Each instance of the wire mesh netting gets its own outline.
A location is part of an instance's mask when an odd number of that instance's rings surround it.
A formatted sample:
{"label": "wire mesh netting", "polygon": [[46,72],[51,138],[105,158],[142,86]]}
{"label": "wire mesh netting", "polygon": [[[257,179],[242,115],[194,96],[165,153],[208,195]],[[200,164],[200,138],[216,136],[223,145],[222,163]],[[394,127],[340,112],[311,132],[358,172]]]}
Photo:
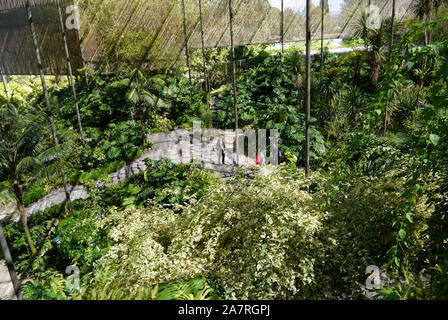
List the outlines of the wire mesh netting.
{"label": "wire mesh netting", "polygon": [[[36,60],[36,56],[30,27],[25,6],[25,0],[2,0],[0,3],[0,66],[4,74],[38,74],[39,70]],[[30,2],[31,11],[36,30],[36,34],[42,58],[42,63],[45,73],[50,74],[67,74],[67,62],[64,49],[60,23],[58,19],[58,15],[56,1],[52,0],[35,0]],[[67,39],[70,51],[72,64],[75,70],[82,68],[82,61],[77,30],[66,30]],[[64,0],[60,0],[62,11],[65,14],[67,6],[73,5],[72,1]]]}
{"label": "wire mesh netting", "polygon": [[[185,65],[187,49],[198,49],[202,47],[201,14],[204,46],[208,48],[225,47],[230,45],[230,11],[229,0],[81,0],[77,2],[80,14],[80,30],[66,30],[68,45],[74,71],[82,68],[82,59],[101,70],[112,69],[114,62],[144,65],[149,68],[172,68]],[[305,12],[306,0],[231,0],[233,19],[234,45],[263,44],[270,44],[301,41],[305,40]],[[26,0],[0,0],[0,69],[5,74],[38,74],[38,68],[25,6]],[[311,39],[335,39],[348,38],[354,35],[353,25],[360,16],[370,8],[370,13],[376,11],[383,19],[392,15],[392,0],[312,0],[311,15]],[[56,0],[30,0],[31,7],[45,74],[67,74],[67,65],[58,16]],[[398,21],[411,14],[409,8],[412,0],[396,0],[396,16]],[[73,0],[60,0],[65,22],[72,12],[66,8],[73,4]]]}

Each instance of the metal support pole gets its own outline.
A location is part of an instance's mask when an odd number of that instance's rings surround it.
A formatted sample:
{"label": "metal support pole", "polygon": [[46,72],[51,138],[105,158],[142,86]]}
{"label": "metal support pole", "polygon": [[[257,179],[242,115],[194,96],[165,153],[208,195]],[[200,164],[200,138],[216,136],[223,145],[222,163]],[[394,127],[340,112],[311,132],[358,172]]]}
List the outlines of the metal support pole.
{"label": "metal support pole", "polygon": [[389,61],[391,58],[392,48],[394,40],[395,26],[395,6],[396,8],[395,4],[395,0],[392,0],[392,10],[391,27],[391,35],[390,44]]}
{"label": "metal support pole", "polygon": [[185,41],[185,47],[187,63],[189,79],[191,83],[191,71],[190,60],[188,42],[187,21],[186,15],[186,11],[185,0],[182,0],[183,12],[184,33]]}
{"label": "metal support pole", "polygon": [[324,48],[323,50],[324,44],[323,46],[324,40],[324,27],[325,9],[326,11],[325,5],[325,1],[323,0],[321,0],[321,12],[322,10],[321,17],[321,59],[320,64],[321,70],[323,70],[324,62]]}
{"label": "metal support pole", "polygon": [[61,11],[60,0],[57,0],[58,13],[60,22],[62,35],[64,46],[66,56],[69,75],[68,77],[71,84],[74,101],[76,113],[77,113],[77,117],[80,135],[81,140],[84,145],[84,138],[82,125],[80,113],[79,109],[78,100],[76,89],[74,84],[72,68],[71,63],[70,54],[68,48],[67,40],[66,35],[65,28],[63,20],[62,12]]}
{"label": "metal support pole", "polygon": [[282,55],[284,52],[284,0],[281,0],[281,18],[280,33],[281,47]]}
{"label": "metal support pole", "polygon": [[199,0],[199,9],[200,19],[201,39],[202,52],[203,60],[203,69],[204,75],[205,87],[207,95],[207,104],[208,102],[208,94],[210,90],[208,77],[206,60],[205,49],[204,32],[203,25],[202,6],[202,0]]}
{"label": "metal support pole", "polygon": [[18,300],[21,300],[21,298],[20,283],[18,279],[15,271],[13,262],[5,236],[1,224],[0,225],[0,246],[3,253],[5,259],[6,265],[8,269],[15,294]]}
{"label": "metal support pole", "polygon": [[[44,75],[41,57],[34,25],[30,5],[30,0],[26,0],[26,9],[30,26],[33,41],[34,49],[35,47],[36,58],[39,70],[45,101],[50,124],[52,132],[53,140],[56,147],[60,145],[57,137],[55,125],[54,120],[52,113],[51,106]],[[73,215],[73,211],[70,196],[67,185],[64,168],[61,168],[61,174],[62,178],[68,206],[71,215]],[[61,162],[59,155],[58,156],[58,160]]]}
{"label": "metal support pole", "polygon": [[0,75],[2,78],[2,80],[3,84],[6,97],[8,98],[8,94],[7,85],[6,81],[5,76],[2,71],[1,69],[0,71]]}
{"label": "metal support pole", "polygon": [[234,102],[235,124],[235,130],[239,129],[238,128],[238,116],[237,97],[236,76],[235,54],[234,42],[233,33],[233,15],[232,4],[232,0],[229,0],[229,11],[230,25],[229,23],[230,29],[231,50],[232,66],[233,88]]}
{"label": "metal support pole", "polygon": [[305,135],[306,139],[305,144],[305,173],[308,178],[310,171],[310,120],[311,114],[310,110],[311,104],[310,94],[311,90],[311,57],[310,44],[311,40],[310,23],[310,16],[311,0],[306,0],[306,98],[305,109],[306,116]]}
{"label": "metal support pole", "polygon": [[[77,27],[77,32],[79,43],[79,45],[81,56],[83,68],[84,69],[86,69],[86,67],[82,44],[82,39],[80,31],[80,25],[79,25]],[[90,86],[89,83],[88,73],[87,70],[85,70],[84,73],[87,86],[88,87]],[[72,1],[73,5],[74,6],[78,6],[75,4],[75,0]],[[78,22],[78,24],[80,24],[80,21],[76,21]],[[79,10],[79,8],[76,9]]]}
{"label": "metal support pole", "polygon": [[[392,57],[392,48],[394,39],[395,25],[395,0],[392,0],[392,12],[391,31],[390,43],[389,52],[389,62],[391,61]],[[386,100],[385,110],[384,121],[384,133],[386,136],[388,127],[387,124],[389,109],[389,96]]]}

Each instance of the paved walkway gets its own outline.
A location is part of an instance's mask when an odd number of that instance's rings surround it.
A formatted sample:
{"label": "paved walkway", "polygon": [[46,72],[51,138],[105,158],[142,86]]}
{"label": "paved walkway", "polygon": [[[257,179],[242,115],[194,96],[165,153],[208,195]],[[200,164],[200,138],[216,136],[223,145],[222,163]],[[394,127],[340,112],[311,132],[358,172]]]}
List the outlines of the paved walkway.
{"label": "paved walkway", "polygon": [[[233,163],[233,156],[232,151],[235,138],[231,132],[215,131],[225,135],[223,140],[226,146],[226,164],[220,164],[217,149],[217,137],[212,134],[202,134],[201,141],[196,140],[192,133],[185,130],[179,129],[170,132],[153,134],[147,137],[153,144],[153,148],[142,155],[141,157],[110,175],[112,182],[106,183],[97,180],[96,185],[99,187],[118,183],[146,169],[145,159],[158,160],[165,158],[170,159],[173,163],[189,162],[191,158],[200,159],[204,162],[205,169],[210,170],[221,176],[225,179],[233,175],[236,167]],[[43,198],[26,208],[27,215],[30,216],[65,201],[65,193],[63,187],[53,191]],[[0,299],[10,299],[14,298],[14,294],[8,271],[3,259],[2,261],[0,257]],[[69,186],[69,190],[72,201],[82,199],[86,199],[90,197],[85,187],[79,186]],[[0,222],[8,215],[15,211],[14,206],[10,205],[5,207],[0,208]],[[20,219],[16,213],[12,219],[17,222]],[[247,157],[242,165],[248,164]]]}
{"label": "paved walkway", "polygon": [[[202,140],[195,143],[191,132],[180,129],[169,132],[153,134],[148,136],[148,141],[153,142],[153,147],[139,158],[110,175],[112,183],[105,183],[101,181],[96,182],[97,187],[112,185],[120,182],[146,169],[145,159],[158,160],[166,158],[175,163],[189,162],[191,158],[204,160],[204,168],[213,171],[224,178],[228,178],[234,174],[235,166],[230,155],[226,157],[226,164],[219,164],[218,154],[216,150],[217,138],[210,135],[203,135]],[[26,210],[28,217],[53,206],[64,202],[66,198],[63,186],[53,191],[43,198],[27,207]],[[90,197],[85,187],[81,185],[69,186],[69,192],[72,201],[82,199],[86,199]],[[225,142],[229,149],[227,153],[233,150],[234,135],[230,133],[226,133]],[[5,218],[5,214],[4,210],[0,210],[0,221]],[[14,221],[20,221],[17,213],[13,218]]]}
{"label": "paved walkway", "polygon": [[[203,160],[205,169],[213,171],[217,174],[225,178],[233,175],[235,167],[230,156],[226,156],[226,165],[218,164],[218,154],[216,150],[217,141],[215,137],[202,136],[202,141],[194,143],[193,134],[188,131],[180,129],[169,132],[153,134],[148,136],[148,141],[153,142],[153,147],[139,158],[110,175],[112,183],[105,183],[101,181],[96,182],[97,187],[112,185],[120,182],[146,169],[145,159],[158,160],[166,158],[175,163],[188,162],[193,158]],[[29,216],[61,203],[66,200],[64,189],[61,187],[26,208],[27,214]],[[72,201],[82,199],[86,199],[90,197],[85,187],[79,186],[69,186],[70,197]],[[229,148],[233,150],[234,135],[228,133],[224,140]],[[18,221],[19,217],[16,215],[13,220]]]}

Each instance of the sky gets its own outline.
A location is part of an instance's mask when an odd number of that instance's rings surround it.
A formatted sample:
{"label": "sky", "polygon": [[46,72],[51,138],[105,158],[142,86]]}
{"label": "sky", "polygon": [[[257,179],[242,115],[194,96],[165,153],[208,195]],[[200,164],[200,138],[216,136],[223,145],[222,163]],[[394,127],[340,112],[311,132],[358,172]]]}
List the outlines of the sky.
{"label": "sky", "polygon": [[[298,10],[303,11],[306,5],[306,0],[284,0],[284,5],[285,9],[290,8],[294,10]],[[331,15],[340,13],[340,10],[341,6],[344,2],[344,0],[329,0],[330,12]],[[268,0],[272,6],[276,7],[280,9],[281,7],[281,0]],[[320,1],[318,0],[312,0],[313,4],[315,5],[319,5]]]}

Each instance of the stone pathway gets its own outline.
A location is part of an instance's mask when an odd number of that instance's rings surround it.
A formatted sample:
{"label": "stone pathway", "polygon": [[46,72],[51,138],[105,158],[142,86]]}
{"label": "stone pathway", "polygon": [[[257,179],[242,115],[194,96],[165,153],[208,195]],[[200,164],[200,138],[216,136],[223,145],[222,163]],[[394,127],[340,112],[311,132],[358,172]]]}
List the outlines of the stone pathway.
{"label": "stone pathway", "polygon": [[[112,183],[105,183],[101,181],[96,181],[96,186],[106,186],[118,183],[146,169],[145,159],[158,160],[166,158],[175,163],[188,162],[193,158],[204,160],[204,169],[213,171],[225,179],[233,175],[236,167],[233,163],[232,157],[233,143],[235,139],[234,134],[229,132],[215,131],[225,135],[224,141],[229,150],[226,150],[226,164],[219,164],[218,154],[216,150],[217,138],[212,135],[202,134],[202,141],[194,143],[193,135],[191,131],[187,131],[182,129],[178,129],[170,132],[153,134],[148,136],[148,141],[153,142],[153,148],[145,153],[139,158],[110,175]],[[27,207],[26,210],[28,217],[53,206],[64,202],[66,198],[63,187],[53,191],[43,198]],[[69,186],[69,192],[72,201],[76,200],[89,198],[90,196],[84,186],[76,185],[78,186]],[[19,218],[16,213],[12,221],[19,222]],[[242,165],[249,164],[246,158]],[[4,218],[0,212],[0,221]]]}

